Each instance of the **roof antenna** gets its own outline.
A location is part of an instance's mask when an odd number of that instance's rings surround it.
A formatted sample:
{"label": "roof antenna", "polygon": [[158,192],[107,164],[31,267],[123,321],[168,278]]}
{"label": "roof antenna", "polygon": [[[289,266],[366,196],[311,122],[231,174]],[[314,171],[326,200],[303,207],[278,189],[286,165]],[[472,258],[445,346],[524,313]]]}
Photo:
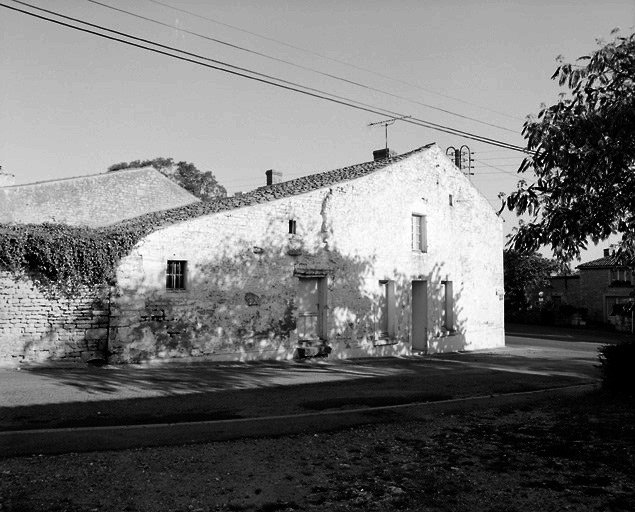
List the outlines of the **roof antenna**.
{"label": "roof antenna", "polygon": [[388,126],[392,125],[395,121],[399,120],[403,120],[413,117],[411,116],[401,116],[403,117],[393,118],[389,119],[371,123],[366,126],[370,126],[383,125],[385,128],[385,144],[386,152],[388,149]]}

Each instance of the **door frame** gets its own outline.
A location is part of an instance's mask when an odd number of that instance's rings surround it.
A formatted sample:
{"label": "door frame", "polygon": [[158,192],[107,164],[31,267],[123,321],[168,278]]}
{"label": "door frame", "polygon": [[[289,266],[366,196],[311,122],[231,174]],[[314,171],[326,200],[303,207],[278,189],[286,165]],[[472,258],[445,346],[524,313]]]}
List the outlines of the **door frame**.
{"label": "door frame", "polygon": [[[412,350],[427,352],[428,348],[428,316],[429,312],[428,297],[428,280],[412,280],[411,285],[411,346]],[[416,313],[420,309],[423,314],[417,317],[415,321]]]}

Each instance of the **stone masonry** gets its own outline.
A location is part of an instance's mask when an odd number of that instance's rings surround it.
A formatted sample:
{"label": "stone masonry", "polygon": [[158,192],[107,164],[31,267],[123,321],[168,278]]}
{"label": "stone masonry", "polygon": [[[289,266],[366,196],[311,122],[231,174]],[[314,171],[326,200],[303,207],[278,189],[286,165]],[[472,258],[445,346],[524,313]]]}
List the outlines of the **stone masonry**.
{"label": "stone masonry", "polygon": [[[145,237],[118,265],[116,285],[109,289],[87,290],[71,298],[49,296],[27,278],[16,279],[6,272],[0,274],[0,362],[57,360],[75,362],[107,357],[111,363],[132,363],[175,358],[221,360],[286,359],[316,353],[339,358],[483,349],[504,345],[503,315],[502,222],[487,202],[435,144],[401,155],[263,187],[253,192],[208,203],[196,203],[174,210],[182,221],[169,223]],[[185,287],[174,289],[166,287],[166,265],[169,260],[184,264]],[[425,219],[426,250],[413,250],[413,215]],[[317,307],[314,315],[307,304]]]}
{"label": "stone masonry", "polygon": [[[254,359],[284,359],[298,356],[301,281],[313,277],[321,279],[322,340],[332,351],[330,357],[412,354],[413,284],[424,283],[427,289],[425,319],[427,353],[503,346],[502,224],[493,209],[435,145],[374,167],[346,169],[329,182],[329,173],[321,175],[319,185],[313,185],[310,177],[271,186],[271,200],[196,217],[158,230],[146,237],[121,263],[112,302],[109,347],[112,362],[132,362],[167,358]],[[166,290],[166,261],[186,261],[187,273],[185,290]],[[426,216],[428,252],[411,250],[411,215]],[[389,315],[388,336],[381,336],[381,315]],[[295,221],[296,233],[288,233],[290,220]]]}
{"label": "stone masonry", "polygon": [[6,272],[0,272],[0,364],[17,364],[23,362],[64,361],[71,362],[85,362],[92,359],[104,357],[108,338],[109,308],[108,289],[84,290],[72,298],[48,295],[41,290],[28,277],[18,278]]}

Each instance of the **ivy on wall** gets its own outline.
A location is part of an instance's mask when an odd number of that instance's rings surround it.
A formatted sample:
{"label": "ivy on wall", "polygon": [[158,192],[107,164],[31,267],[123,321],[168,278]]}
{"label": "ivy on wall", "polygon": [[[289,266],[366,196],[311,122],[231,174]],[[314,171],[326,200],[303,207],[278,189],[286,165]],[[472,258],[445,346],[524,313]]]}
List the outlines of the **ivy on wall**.
{"label": "ivy on wall", "polygon": [[369,162],[259,188],[238,196],[220,198],[210,201],[203,201],[172,209],[151,213],[110,226],[99,228],[80,227],[55,224],[0,224],[0,270],[7,270],[18,275],[27,274],[41,286],[66,293],[76,291],[79,287],[114,284],[116,268],[121,258],[125,257],[140,240],[152,232],[166,226],[205,215],[266,202],[314,190],[366,175],[423,149],[421,148],[390,159]]}
{"label": "ivy on wall", "polygon": [[80,227],[57,224],[0,224],[0,269],[19,275],[27,274],[41,287],[52,289],[68,294],[74,292],[80,287],[113,284],[117,265],[143,237],[162,227],[204,215],[270,200],[271,192],[264,193],[256,189],[253,193],[237,197],[223,198],[215,201],[196,203],[173,209],[151,213],[110,226],[99,228]]}
{"label": "ivy on wall", "polygon": [[64,292],[73,292],[83,285],[91,286],[111,283],[114,279],[115,267],[120,258],[126,254],[138,240],[138,236],[134,231],[113,229],[94,229],[53,224],[40,225],[5,225],[0,227],[0,267],[18,275],[27,274],[38,284]]}

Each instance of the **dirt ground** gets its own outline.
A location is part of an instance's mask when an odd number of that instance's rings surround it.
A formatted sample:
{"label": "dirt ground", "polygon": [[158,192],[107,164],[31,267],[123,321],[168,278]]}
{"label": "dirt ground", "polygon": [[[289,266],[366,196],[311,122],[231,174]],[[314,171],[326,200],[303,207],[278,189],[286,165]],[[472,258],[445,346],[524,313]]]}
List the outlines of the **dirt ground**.
{"label": "dirt ground", "polygon": [[440,414],[418,421],[373,425],[332,432],[186,446],[47,456],[18,457],[0,461],[0,511],[55,511],[333,511],[486,511],[493,512],[536,511],[633,511],[635,502],[635,398],[614,398],[596,390],[575,400],[560,398],[518,407],[490,408],[456,414]]}

